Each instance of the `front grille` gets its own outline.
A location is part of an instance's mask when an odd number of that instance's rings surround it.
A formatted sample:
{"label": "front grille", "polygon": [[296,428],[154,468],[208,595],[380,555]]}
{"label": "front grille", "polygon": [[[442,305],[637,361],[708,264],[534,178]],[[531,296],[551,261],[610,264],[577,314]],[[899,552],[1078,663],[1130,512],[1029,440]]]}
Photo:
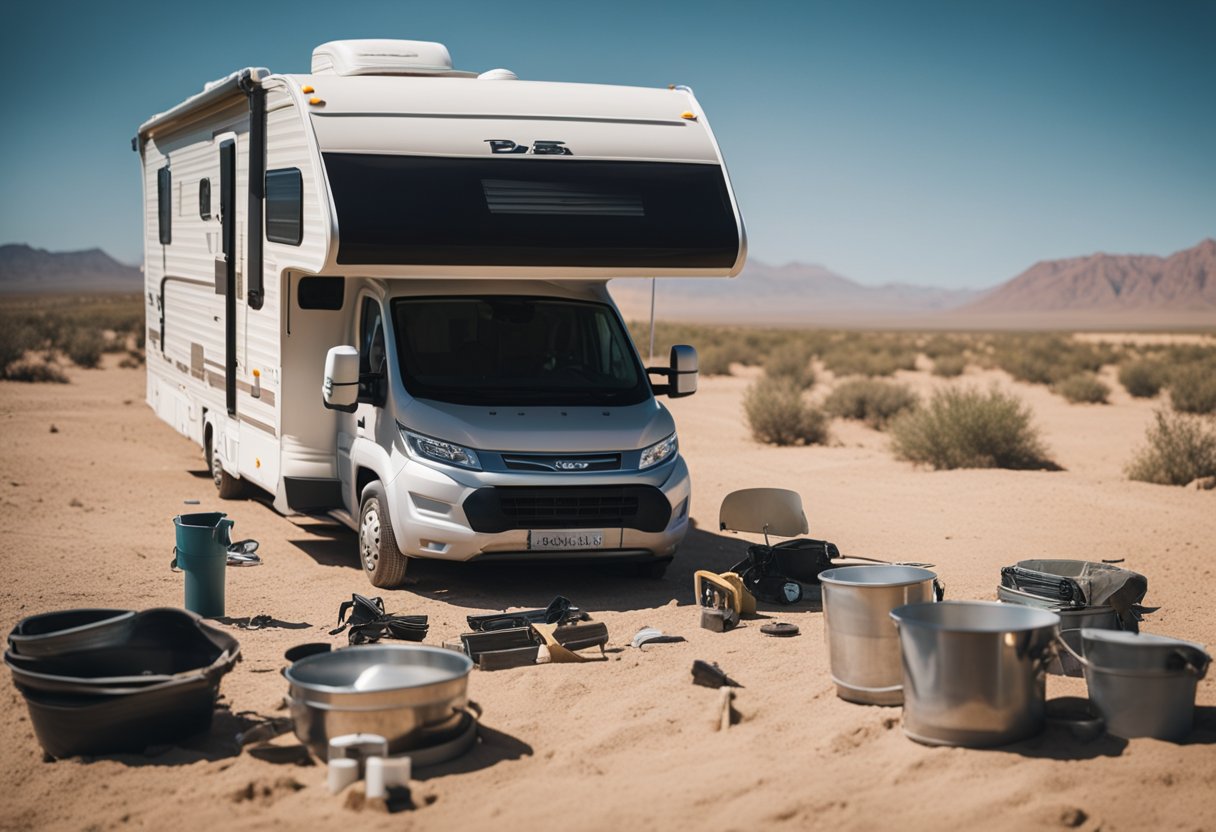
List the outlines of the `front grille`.
{"label": "front grille", "polygon": [[537,529],[628,528],[648,532],[658,532],[666,529],[671,517],[671,506],[661,491],[651,486],[629,486],[539,487],[486,487],[473,492],[466,500],[463,507],[471,528],[478,532],[494,533],[514,529]]}
{"label": "front grille", "polygon": [[573,473],[620,470],[621,465],[621,454],[577,454],[563,455],[541,454],[503,454],[503,465],[509,470],[547,472],[569,472]]}

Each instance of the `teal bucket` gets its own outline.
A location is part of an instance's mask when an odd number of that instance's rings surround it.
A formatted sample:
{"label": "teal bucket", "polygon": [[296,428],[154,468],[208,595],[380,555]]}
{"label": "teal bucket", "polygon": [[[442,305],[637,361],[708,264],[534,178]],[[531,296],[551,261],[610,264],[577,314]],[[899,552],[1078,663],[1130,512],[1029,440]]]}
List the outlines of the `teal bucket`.
{"label": "teal bucket", "polygon": [[225,573],[232,521],[223,513],[212,512],[181,515],[174,518],[176,530],[176,542],[174,566],[185,574],[185,609],[204,617],[219,617],[225,614]]}

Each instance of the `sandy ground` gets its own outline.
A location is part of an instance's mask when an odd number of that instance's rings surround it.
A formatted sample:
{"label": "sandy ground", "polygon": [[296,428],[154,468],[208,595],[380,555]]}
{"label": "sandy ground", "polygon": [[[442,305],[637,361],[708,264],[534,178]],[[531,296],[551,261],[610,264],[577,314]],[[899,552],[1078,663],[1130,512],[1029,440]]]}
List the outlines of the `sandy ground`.
{"label": "sandy ground", "polygon": [[[856,706],[834,696],[817,604],[778,615],[801,626],[802,636],[784,641],[761,635],[756,622],[724,635],[700,630],[690,594],[694,568],[725,569],[736,559],[741,541],[715,532],[718,506],[727,491],[748,486],[786,486],[802,493],[813,535],[833,540],[847,553],[935,562],[951,598],[993,598],[1000,566],[1031,556],[1121,557],[1151,580],[1148,602],[1162,606],[1146,629],[1216,645],[1211,593],[1216,587],[1216,493],[1130,483],[1120,474],[1156,406],[1116,391],[1109,406],[1070,406],[1042,388],[1011,384],[1002,374],[972,371],[956,384],[1008,384],[1031,404],[1062,472],[925,471],[891,459],[882,434],[837,421],[831,447],[777,449],[754,444],[740,420],[745,378],[704,379],[699,395],[671,403],[695,483],[692,515],[698,523],[664,581],[646,581],[599,568],[415,564],[416,587],[382,593],[390,610],[430,615],[432,644],[459,634],[466,614],[543,604],[561,592],[608,625],[613,638],[607,663],[539,666],[471,676],[469,693],[483,708],[484,741],[468,756],[428,772],[417,791],[434,802],[409,814],[358,813],[324,790],[324,768],[275,765],[234,752],[230,738],[243,723],[229,712],[220,712],[210,735],[158,754],[44,762],[19,695],[6,678],[0,685],[0,827],[64,829],[268,828],[731,829],[830,827],[869,829],[1080,827],[1086,829],[1216,829],[1216,681],[1199,686],[1197,726],[1188,744],[1104,738],[1085,744],[1056,727],[1031,741],[987,751],[923,747],[902,736],[898,709]],[[282,652],[296,643],[327,639],[340,601],[370,589],[355,560],[353,535],[341,528],[278,516],[258,501],[219,503],[204,472],[200,450],[155,419],[145,404],[142,370],[73,371],[71,386],[0,384],[2,552],[1,626],[42,611],[82,606],[148,607],[181,603],[181,576],[168,571],[174,517],[188,498],[231,513],[236,534],[260,539],[265,566],[228,572],[228,615],[272,614],[283,627],[238,631],[245,660],[223,681],[222,696],[231,711],[275,715],[284,693]],[[737,700],[744,721],[719,734],[710,727],[718,692],[691,685],[689,667],[696,658],[716,661],[744,685]],[[687,637],[687,642],[631,649],[629,638],[646,624]],[[1084,695],[1084,680],[1051,677],[1047,696]],[[920,372],[902,375],[921,389],[943,382]]]}

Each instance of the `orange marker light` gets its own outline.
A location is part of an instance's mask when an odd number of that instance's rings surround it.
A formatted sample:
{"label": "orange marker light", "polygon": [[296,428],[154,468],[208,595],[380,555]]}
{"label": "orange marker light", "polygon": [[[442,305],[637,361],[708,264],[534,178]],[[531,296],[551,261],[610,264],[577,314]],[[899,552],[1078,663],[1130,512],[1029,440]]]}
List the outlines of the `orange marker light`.
{"label": "orange marker light", "polygon": [[311,105],[323,105],[324,103],[323,99],[314,96],[310,98],[308,103]]}
{"label": "orange marker light", "polygon": [[301,89],[302,93],[306,94],[310,94],[314,92],[314,87],[310,85],[304,85]]}
{"label": "orange marker light", "polygon": [[696,120],[697,116],[690,111],[686,111],[681,114],[681,118],[687,120]]}
{"label": "orange marker light", "polygon": [[255,465],[256,469],[261,467],[261,463],[260,458],[255,458]]}
{"label": "orange marker light", "polygon": [[255,377],[260,377],[260,370],[258,369],[254,369],[251,374]]}

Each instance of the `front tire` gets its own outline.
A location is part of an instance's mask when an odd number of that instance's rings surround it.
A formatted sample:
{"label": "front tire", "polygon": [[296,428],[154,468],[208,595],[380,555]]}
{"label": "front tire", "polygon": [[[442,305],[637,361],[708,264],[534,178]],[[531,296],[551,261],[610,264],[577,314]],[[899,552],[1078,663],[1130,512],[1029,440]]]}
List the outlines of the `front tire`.
{"label": "front tire", "polygon": [[404,582],[408,564],[408,560],[398,547],[388,511],[388,501],[383,487],[378,480],[365,486],[361,496],[358,537],[360,561],[367,576],[372,585],[381,588],[390,588],[398,586]]}
{"label": "front tire", "polygon": [[223,500],[232,500],[243,496],[243,485],[242,481],[228,474],[223,468],[218,449],[209,433],[207,440],[207,453],[209,470],[218,493],[219,498]]}

